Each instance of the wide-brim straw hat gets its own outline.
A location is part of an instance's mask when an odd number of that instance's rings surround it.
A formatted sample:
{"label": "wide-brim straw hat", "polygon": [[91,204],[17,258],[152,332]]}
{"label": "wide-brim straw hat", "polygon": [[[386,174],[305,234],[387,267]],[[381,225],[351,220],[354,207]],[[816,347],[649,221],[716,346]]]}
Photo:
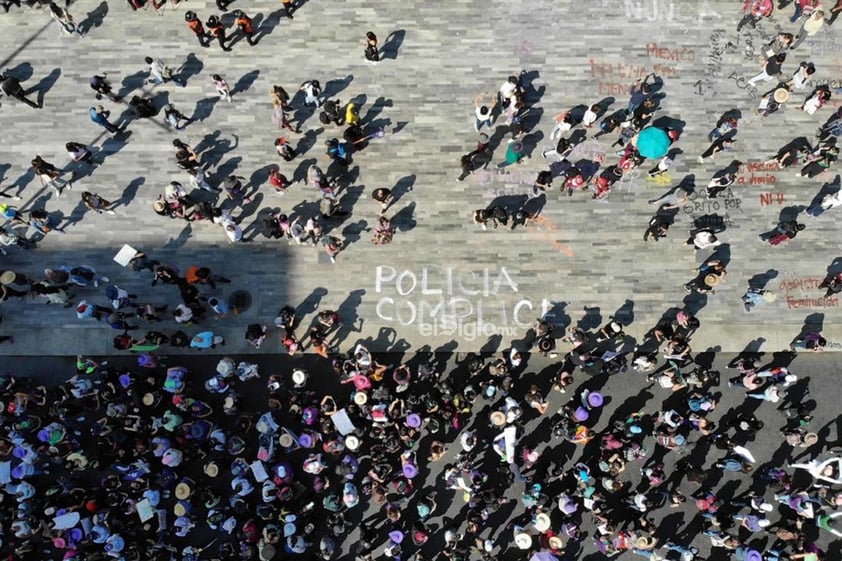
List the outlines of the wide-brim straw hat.
{"label": "wide-brim straw hat", "polygon": [[779,88],[775,90],[773,95],[774,99],[777,103],[785,103],[789,98],[789,91],[784,88]]}
{"label": "wide-brim straw hat", "polygon": [[215,477],[219,474],[219,469],[218,465],[214,462],[210,462],[204,466],[204,472],[207,476],[211,477]]}
{"label": "wide-brim straw hat", "polygon": [[360,441],[356,436],[352,435],[345,436],[345,444],[346,448],[352,451],[358,450],[360,446]]}
{"label": "wide-brim straw hat", "polygon": [[534,527],[540,532],[544,532],[551,527],[551,518],[544,512],[536,514],[534,522]]}
{"label": "wide-brim straw hat", "polygon": [[650,549],[656,546],[657,541],[653,537],[644,535],[639,537],[635,540],[635,547],[639,549]]}
{"label": "wide-brim straw hat", "polygon": [[528,549],[532,547],[533,543],[532,537],[526,533],[522,532],[515,535],[514,538],[515,543],[518,548],[524,550]]}
{"label": "wide-brim straw hat", "polygon": [[363,405],[367,403],[367,394],[359,391],[355,393],[354,398],[354,402],[358,405]]}
{"label": "wide-brim straw hat", "polygon": [[181,482],[176,486],[175,490],[175,494],[176,498],[181,500],[186,499],[192,494],[192,490],[188,483]]}
{"label": "wide-brim straw hat", "polygon": [[556,536],[554,536],[549,538],[548,543],[551,549],[560,549],[564,547],[563,541],[560,537]]}
{"label": "wide-brim straw hat", "polygon": [[491,414],[490,418],[492,425],[497,426],[502,426],[506,424],[506,415],[500,411],[496,411]]}

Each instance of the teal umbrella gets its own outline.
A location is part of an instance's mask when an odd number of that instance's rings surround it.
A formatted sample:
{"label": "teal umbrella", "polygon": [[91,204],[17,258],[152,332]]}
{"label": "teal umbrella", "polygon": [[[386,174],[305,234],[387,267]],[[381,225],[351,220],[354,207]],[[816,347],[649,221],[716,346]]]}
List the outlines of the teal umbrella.
{"label": "teal umbrella", "polygon": [[636,146],[638,153],[647,158],[660,158],[668,152],[670,144],[670,140],[665,130],[653,126],[649,126],[641,131],[638,135]]}

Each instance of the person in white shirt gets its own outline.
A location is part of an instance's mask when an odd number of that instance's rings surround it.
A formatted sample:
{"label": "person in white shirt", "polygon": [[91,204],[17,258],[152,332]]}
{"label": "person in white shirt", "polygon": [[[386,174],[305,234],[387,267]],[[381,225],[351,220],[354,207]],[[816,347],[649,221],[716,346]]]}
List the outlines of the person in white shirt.
{"label": "person in white shirt", "polygon": [[816,70],[813,62],[800,62],[799,67],[793,75],[790,81],[794,90],[799,90],[803,89]]}
{"label": "person in white shirt", "polygon": [[179,304],[173,312],[173,315],[176,322],[187,326],[192,325],[193,314],[192,309],[184,304]]}
{"label": "person in white shirt", "polygon": [[587,128],[591,128],[598,118],[601,108],[598,104],[594,104],[587,109],[584,114],[582,121],[582,125]]}
{"label": "person in white shirt", "polygon": [[144,60],[147,65],[149,65],[150,77],[147,81],[147,83],[161,84],[170,81],[184,88],[184,83],[173,77],[172,70],[161,61],[147,56]]}
{"label": "person in white shirt", "polygon": [[493,126],[494,120],[493,113],[496,106],[496,101],[492,95],[487,93],[481,93],[474,99],[475,109],[475,129],[478,133],[483,125],[488,126],[489,128]]}

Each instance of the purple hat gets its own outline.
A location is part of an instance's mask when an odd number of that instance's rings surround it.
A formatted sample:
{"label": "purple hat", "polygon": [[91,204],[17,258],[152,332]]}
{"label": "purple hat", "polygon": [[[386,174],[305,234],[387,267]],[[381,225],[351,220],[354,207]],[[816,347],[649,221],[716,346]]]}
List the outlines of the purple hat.
{"label": "purple hat", "polygon": [[598,392],[589,392],[587,399],[589,405],[594,408],[597,408],[602,406],[604,402],[604,399],[602,394]]}
{"label": "purple hat", "polygon": [[[118,380],[120,384],[124,389],[130,387],[132,382],[131,376],[128,374],[124,373],[124,374],[119,375]],[[142,363],[141,366],[143,365]]]}
{"label": "purple hat", "polygon": [[12,454],[16,458],[21,459],[25,457],[27,453],[27,450],[22,447],[18,446],[16,446],[13,450]]}
{"label": "purple hat", "polygon": [[391,541],[395,543],[395,544],[399,544],[403,542],[404,536],[403,532],[402,532],[398,530],[394,530],[388,534]]}
{"label": "purple hat", "polygon": [[38,431],[37,436],[38,440],[45,443],[49,442],[50,438],[49,432],[45,429],[42,429]]}
{"label": "purple hat", "polygon": [[583,407],[580,406],[575,410],[574,415],[574,419],[579,422],[582,422],[588,419],[589,415],[587,410]]}
{"label": "purple hat", "polygon": [[403,465],[402,469],[404,476],[410,479],[414,478],[418,473],[418,469],[413,463],[407,463]]}
{"label": "purple hat", "polygon": [[299,445],[305,448],[309,448],[313,446],[313,442],[312,438],[309,434],[303,433],[298,438]]}
{"label": "purple hat", "polygon": [[23,471],[22,465],[18,465],[14,467],[13,467],[11,471],[11,474],[13,478],[18,479],[22,479],[26,476],[25,475]]}
{"label": "purple hat", "polygon": [[420,427],[422,423],[422,419],[418,414],[414,413],[409,413],[406,418],[406,425],[412,428],[416,428]]}
{"label": "purple hat", "polygon": [[752,549],[746,550],[745,561],[763,561],[762,555],[756,550]]}

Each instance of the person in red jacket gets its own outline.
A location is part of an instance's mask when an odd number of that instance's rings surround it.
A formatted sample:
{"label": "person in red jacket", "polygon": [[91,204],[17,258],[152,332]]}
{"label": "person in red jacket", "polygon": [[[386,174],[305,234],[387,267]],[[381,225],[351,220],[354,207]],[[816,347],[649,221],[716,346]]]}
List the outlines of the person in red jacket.
{"label": "person in red jacket", "polygon": [[195,34],[201,46],[208,47],[210,43],[209,44],[208,36],[201,22],[195,13],[196,12],[188,11],[185,14],[185,20],[189,29]]}
{"label": "person in red jacket", "polygon": [[257,41],[254,37],[254,28],[252,19],[241,10],[237,9],[234,13],[236,25],[245,37],[249,45],[256,45]]}
{"label": "person in red jacket", "polygon": [[737,29],[738,33],[746,24],[755,29],[758,22],[763,18],[768,17],[772,14],[774,7],[773,0],[746,0],[743,9],[745,14],[738,24]]}
{"label": "person in red jacket", "polygon": [[808,16],[815,10],[821,7],[821,0],[795,0],[795,9],[793,15],[790,19],[791,23],[794,23],[803,16]]}

